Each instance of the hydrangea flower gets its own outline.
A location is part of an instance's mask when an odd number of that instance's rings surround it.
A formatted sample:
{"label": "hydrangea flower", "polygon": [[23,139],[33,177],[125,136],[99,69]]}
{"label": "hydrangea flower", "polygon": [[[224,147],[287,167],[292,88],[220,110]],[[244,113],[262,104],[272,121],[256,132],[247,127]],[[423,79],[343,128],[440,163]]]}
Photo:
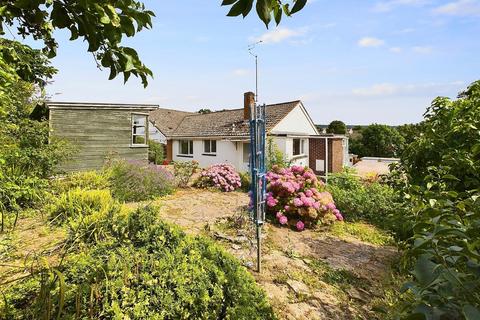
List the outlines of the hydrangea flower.
{"label": "hydrangea flower", "polygon": [[[333,222],[337,217],[333,211],[336,209],[332,196],[329,192],[324,191],[324,183],[316,177],[315,173],[309,168],[296,165],[289,168],[280,168],[277,166],[273,166],[272,170],[266,174],[267,186],[267,195],[266,200],[267,212],[278,218],[278,221],[282,220],[286,224],[289,219],[299,220],[301,217],[302,229],[307,225],[314,225],[318,222],[327,223]],[[278,211],[283,214],[279,217]]]}
{"label": "hydrangea flower", "polygon": [[302,221],[298,221],[296,224],[296,227],[298,231],[303,231],[305,227],[305,225]]}
{"label": "hydrangea flower", "polygon": [[225,192],[230,192],[235,190],[241,187],[241,180],[239,175],[236,171],[234,167],[229,164],[217,164],[211,166],[200,173],[200,178],[196,184],[199,187],[214,187],[219,189]]}
{"label": "hydrangea flower", "polygon": [[287,224],[288,222],[288,218],[286,216],[282,215],[279,219],[280,224],[283,225]]}

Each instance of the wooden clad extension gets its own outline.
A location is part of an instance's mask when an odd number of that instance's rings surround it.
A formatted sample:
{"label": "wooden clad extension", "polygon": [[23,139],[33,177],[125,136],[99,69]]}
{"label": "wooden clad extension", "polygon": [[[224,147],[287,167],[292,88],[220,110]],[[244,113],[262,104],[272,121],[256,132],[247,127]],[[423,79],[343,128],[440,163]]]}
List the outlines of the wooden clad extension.
{"label": "wooden clad extension", "polygon": [[151,105],[92,104],[78,103],[51,103],[47,104],[49,111],[50,134],[52,138],[57,137],[68,140],[73,146],[76,151],[72,158],[60,167],[67,172],[91,170],[102,168],[108,158],[143,161],[148,161],[148,147],[147,143],[134,145],[132,138],[132,115],[146,115],[146,139],[148,139],[148,113],[158,107]]}

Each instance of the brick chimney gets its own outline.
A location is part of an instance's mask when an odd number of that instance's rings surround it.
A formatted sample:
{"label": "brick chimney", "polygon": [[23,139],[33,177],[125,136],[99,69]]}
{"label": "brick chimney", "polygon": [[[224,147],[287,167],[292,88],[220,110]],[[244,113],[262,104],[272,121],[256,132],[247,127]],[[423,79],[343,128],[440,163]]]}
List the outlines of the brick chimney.
{"label": "brick chimney", "polygon": [[250,108],[255,105],[255,94],[252,92],[248,92],[244,93],[244,120],[250,120]]}

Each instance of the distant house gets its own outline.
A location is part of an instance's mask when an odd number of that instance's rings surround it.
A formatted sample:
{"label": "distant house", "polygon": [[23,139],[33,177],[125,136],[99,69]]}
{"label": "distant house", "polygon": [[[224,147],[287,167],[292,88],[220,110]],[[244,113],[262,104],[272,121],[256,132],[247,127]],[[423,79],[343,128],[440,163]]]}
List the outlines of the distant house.
{"label": "distant house", "polygon": [[[254,102],[254,94],[248,91],[244,96],[244,108],[202,114],[185,112],[168,109],[158,109],[150,112],[150,120],[157,130],[152,130],[151,137],[162,143],[166,140],[168,160],[179,161],[197,160],[202,168],[217,163],[230,163],[240,171],[247,171],[249,159],[249,121],[250,107]],[[315,158],[310,157],[312,147],[319,149],[318,144],[332,137],[328,136],[317,141],[320,135],[303,103],[299,100],[288,102],[266,105],[267,134],[273,141],[279,149],[291,163],[306,166],[316,164],[319,174],[325,173],[326,169],[330,172],[335,169],[339,172],[337,166],[331,167],[335,162],[343,166],[345,155],[348,160],[348,144],[342,143],[343,149],[333,148],[331,139],[324,151],[315,153]],[[319,167],[322,163],[318,157],[324,157],[333,150],[339,154],[334,156],[334,160],[323,159],[324,168]]]}
{"label": "distant house", "polygon": [[117,158],[129,160],[148,161],[149,117],[150,112],[159,107],[155,105],[120,104],[88,103],[52,102],[47,102],[50,136],[66,139],[75,148],[76,152],[72,159],[61,166],[66,171],[76,171],[100,169],[108,158]]}

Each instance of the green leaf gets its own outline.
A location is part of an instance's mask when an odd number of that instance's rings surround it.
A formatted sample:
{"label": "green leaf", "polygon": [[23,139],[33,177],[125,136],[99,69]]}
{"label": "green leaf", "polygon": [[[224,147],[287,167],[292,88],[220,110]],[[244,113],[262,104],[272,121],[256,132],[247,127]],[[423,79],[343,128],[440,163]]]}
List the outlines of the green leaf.
{"label": "green leaf", "polygon": [[465,320],[476,320],[480,319],[480,310],[477,308],[471,305],[465,305],[462,309],[464,317],[465,315]]}
{"label": "green leaf", "polygon": [[276,6],[274,9],[274,15],[275,21],[278,27],[279,23],[280,24],[282,17],[282,10],[280,6]]}
{"label": "green leaf", "polygon": [[260,18],[265,24],[267,28],[271,20],[271,9],[270,4],[272,3],[268,0],[257,0],[256,9],[257,13]]}
{"label": "green leaf", "polygon": [[234,3],[240,0],[223,0],[222,4],[220,5],[223,6],[232,5]]}
{"label": "green leaf", "polygon": [[295,3],[290,12],[290,14],[293,14],[303,9],[307,2],[307,0],[296,0]]}
{"label": "green leaf", "polygon": [[417,280],[422,286],[426,286],[432,282],[436,277],[435,271],[438,265],[434,263],[430,260],[424,255],[423,255],[417,260],[413,274]]}
{"label": "green leaf", "polygon": [[247,5],[247,0],[240,0],[234,4],[231,8],[227,15],[228,16],[238,16],[242,14],[243,14],[246,9]]}

